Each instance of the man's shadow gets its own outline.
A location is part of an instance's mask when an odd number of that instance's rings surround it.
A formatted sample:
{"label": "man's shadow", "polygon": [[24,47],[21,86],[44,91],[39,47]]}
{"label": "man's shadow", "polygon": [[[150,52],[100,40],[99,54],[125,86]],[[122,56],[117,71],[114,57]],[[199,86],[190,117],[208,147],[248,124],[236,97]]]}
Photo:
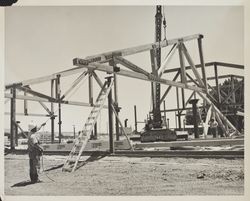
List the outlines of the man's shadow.
{"label": "man's shadow", "polygon": [[32,182],[29,180],[25,181],[23,181],[15,184],[10,187],[24,187],[25,186],[34,184],[34,182]]}

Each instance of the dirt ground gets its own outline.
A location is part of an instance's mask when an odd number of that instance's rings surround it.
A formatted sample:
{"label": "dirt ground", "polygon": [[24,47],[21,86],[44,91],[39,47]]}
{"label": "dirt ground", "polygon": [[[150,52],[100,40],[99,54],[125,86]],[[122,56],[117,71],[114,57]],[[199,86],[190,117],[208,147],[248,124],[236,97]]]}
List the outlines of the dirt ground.
{"label": "dirt ground", "polygon": [[[31,184],[28,183],[29,177],[28,155],[14,155],[10,154],[5,157],[5,195],[67,195],[71,196],[78,195],[88,195],[92,196],[97,195],[136,195],[145,196],[168,195],[244,195],[244,159],[219,159],[165,158],[152,158],[146,157],[142,158],[134,157],[114,157],[108,156],[88,163],[73,173],[62,172],[60,165],[65,161],[65,156],[44,156],[44,167],[46,174],[43,171],[40,175],[41,183]],[[56,181],[51,181],[48,177]]]}

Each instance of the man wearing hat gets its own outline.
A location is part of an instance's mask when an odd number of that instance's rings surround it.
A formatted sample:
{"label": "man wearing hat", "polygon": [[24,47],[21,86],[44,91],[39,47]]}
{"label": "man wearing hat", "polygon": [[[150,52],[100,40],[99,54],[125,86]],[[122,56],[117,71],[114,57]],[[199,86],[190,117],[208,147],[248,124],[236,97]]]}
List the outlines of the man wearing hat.
{"label": "man wearing hat", "polygon": [[211,118],[211,119],[208,124],[210,125],[210,131],[213,136],[213,138],[219,137],[218,136],[218,128],[217,130],[218,125],[217,120],[216,122],[214,118]]}
{"label": "man wearing hat", "polygon": [[43,147],[40,145],[39,136],[36,132],[40,130],[46,123],[43,123],[39,128],[35,125],[29,125],[29,130],[30,130],[28,138],[28,152],[29,156],[30,174],[30,178],[32,183],[40,182],[39,178],[38,177],[38,173],[40,169],[40,158],[41,156],[43,151]]}

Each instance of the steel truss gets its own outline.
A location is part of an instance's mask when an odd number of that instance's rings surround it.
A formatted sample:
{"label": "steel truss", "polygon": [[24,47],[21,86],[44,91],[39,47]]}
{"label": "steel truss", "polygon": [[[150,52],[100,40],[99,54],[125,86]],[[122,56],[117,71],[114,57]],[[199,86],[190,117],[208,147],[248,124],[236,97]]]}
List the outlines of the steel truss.
{"label": "steel truss", "polygon": [[[159,101],[162,103],[171,88],[174,87],[192,91],[198,94],[203,98],[205,103],[213,106],[217,119],[221,126],[225,127],[225,132],[228,133],[229,129],[235,131],[233,132],[238,133],[237,129],[232,125],[216,106],[212,97],[208,93],[208,87],[205,66],[208,65],[204,63],[202,45],[202,41],[203,35],[199,34],[157,42],[139,46],[104,53],[86,57],[85,59],[77,58],[73,59],[73,63],[76,67],[50,75],[9,84],[4,87],[6,91],[10,90],[10,93],[5,93],[5,98],[11,98],[11,109],[10,113],[11,119],[11,137],[12,135],[11,147],[14,147],[14,139],[16,135],[15,129],[16,105],[16,99],[24,100],[24,115],[28,115],[27,101],[34,101],[39,102],[46,111],[48,116],[51,117],[51,123],[52,143],[54,139],[54,121],[55,117],[54,104],[58,104],[59,136],[61,135],[61,104],[75,105],[82,106],[93,107],[93,77],[99,85],[102,86],[102,82],[96,73],[96,71],[101,71],[109,74],[113,74],[114,78],[114,88],[115,96],[114,105],[116,106],[117,118],[119,110],[118,103],[117,92],[118,90],[116,82],[117,76],[124,76],[169,86]],[[165,59],[161,64],[156,73],[147,72],[147,71],[124,58],[126,56],[149,51],[152,58],[155,57],[156,49],[168,47],[166,46],[173,46]],[[87,75],[89,82],[89,103],[66,100],[68,95]],[[185,43],[192,40],[197,40],[198,44],[200,62],[199,66],[195,65],[186,47]],[[78,78],[74,81],[68,90],[63,95],[60,84],[63,78],[74,74],[80,74]],[[30,86],[46,82],[51,82],[51,94],[49,95],[36,91],[32,90]],[[181,67],[177,69],[166,69],[171,58],[175,53],[178,49],[180,63]],[[178,71],[173,80],[169,80],[162,78],[165,73]],[[196,85],[189,84],[191,79],[187,72],[188,69],[191,69],[195,76],[194,80]],[[51,108],[46,107],[43,102],[47,102],[51,103]],[[181,82],[176,82],[178,75],[181,75]],[[191,65],[186,68],[184,59]],[[201,68],[202,72],[201,76],[196,68]],[[22,91],[24,95],[18,95],[17,91]],[[186,104],[183,100],[183,108],[187,107]],[[130,70],[125,70],[118,66],[122,66]],[[117,129],[118,131],[118,118],[116,121]],[[153,66],[154,65],[153,60],[151,60]]]}

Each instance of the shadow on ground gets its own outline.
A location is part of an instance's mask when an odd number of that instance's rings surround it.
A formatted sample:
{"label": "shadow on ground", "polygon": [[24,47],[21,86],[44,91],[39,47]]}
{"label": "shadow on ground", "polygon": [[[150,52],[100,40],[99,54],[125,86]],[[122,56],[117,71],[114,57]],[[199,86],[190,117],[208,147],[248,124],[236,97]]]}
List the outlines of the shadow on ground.
{"label": "shadow on ground", "polygon": [[15,184],[10,187],[23,187],[29,185],[35,184],[35,183],[28,180],[27,181],[23,181]]}

